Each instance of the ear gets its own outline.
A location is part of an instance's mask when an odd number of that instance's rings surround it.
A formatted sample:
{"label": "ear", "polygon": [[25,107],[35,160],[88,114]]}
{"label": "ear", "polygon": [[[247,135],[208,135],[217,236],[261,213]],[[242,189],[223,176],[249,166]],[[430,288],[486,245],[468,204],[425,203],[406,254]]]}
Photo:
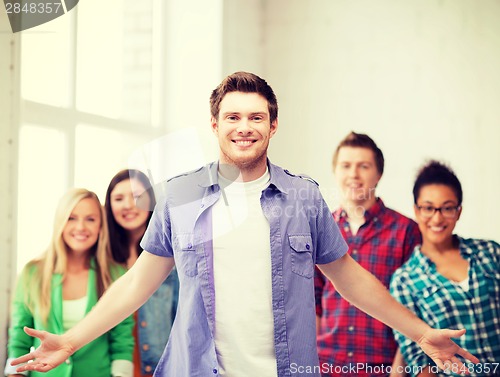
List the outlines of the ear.
{"label": "ear", "polygon": [[414,204],[414,210],[415,218],[418,218],[419,212],[418,207],[417,209],[417,204]]}
{"label": "ear", "polygon": [[278,119],[276,118],[270,125],[270,138],[272,138],[277,131],[278,127]]}
{"label": "ear", "polygon": [[211,121],[210,119],[212,131],[215,135],[218,135],[218,128],[217,119],[215,117],[211,116]]}
{"label": "ear", "polygon": [[460,208],[459,208],[456,221],[458,221],[460,218],[462,212],[462,208],[460,205]]}

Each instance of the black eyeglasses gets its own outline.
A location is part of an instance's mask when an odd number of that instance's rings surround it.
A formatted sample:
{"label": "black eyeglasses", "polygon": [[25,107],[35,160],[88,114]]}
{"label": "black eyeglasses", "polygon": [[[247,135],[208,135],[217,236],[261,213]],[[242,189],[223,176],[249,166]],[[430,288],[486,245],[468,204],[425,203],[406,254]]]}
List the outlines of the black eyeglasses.
{"label": "black eyeglasses", "polygon": [[451,219],[455,218],[461,206],[454,206],[436,207],[424,205],[425,206],[417,206],[418,209],[421,215],[422,216],[426,218],[430,218],[434,216],[434,215],[437,211],[441,213],[443,217]]}

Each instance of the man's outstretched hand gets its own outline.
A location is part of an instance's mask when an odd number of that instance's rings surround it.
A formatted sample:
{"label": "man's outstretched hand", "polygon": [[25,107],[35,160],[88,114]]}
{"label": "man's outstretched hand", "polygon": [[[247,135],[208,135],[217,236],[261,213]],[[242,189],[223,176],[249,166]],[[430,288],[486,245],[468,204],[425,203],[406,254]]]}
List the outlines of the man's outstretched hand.
{"label": "man's outstretched hand", "polygon": [[424,333],[422,337],[418,340],[418,344],[422,349],[436,364],[440,368],[444,370],[453,368],[457,368],[457,370],[467,370],[457,356],[459,355],[475,364],[480,362],[477,358],[451,340],[451,338],[458,338],[465,334],[466,330],[455,330],[445,329],[441,330],[435,329],[431,329]]}
{"label": "man's outstretched hand", "polygon": [[37,349],[25,355],[15,359],[11,363],[13,366],[25,363],[28,363],[17,368],[17,372],[31,371],[46,372],[58,366],[70,357],[74,352],[70,344],[64,340],[63,336],[57,335],[47,332],[24,327],[24,331],[29,335],[40,339],[41,343]]}

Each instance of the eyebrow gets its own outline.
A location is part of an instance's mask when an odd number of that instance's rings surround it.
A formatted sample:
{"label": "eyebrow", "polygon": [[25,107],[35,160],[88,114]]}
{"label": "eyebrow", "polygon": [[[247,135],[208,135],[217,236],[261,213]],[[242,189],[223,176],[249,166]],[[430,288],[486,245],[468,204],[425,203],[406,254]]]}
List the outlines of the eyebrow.
{"label": "eyebrow", "polygon": [[348,159],[344,160],[340,160],[342,159],[338,160],[338,163],[345,163],[362,164],[376,164],[372,161],[367,160],[359,161],[353,161]]}
{"label": "eyebrow", "polygon": [[[240,115],[243,113],[236,111],[230,111],[222,113],[223,116],[232,115]],[[266,116],[268,115],[267,112],[263,111],[264,112],[252,112],[251,111],[250,116],[260,115],[262,116]]]}
{"label": "eyebrow", "polygon": [[[444,204],[443,202],[441,206],[447,204],[453,204],[457,203],[453,200],[448,200],[444,202]],[[423,203],[435,204],[433,202],[426,200],[427,201],[423,201]]]}

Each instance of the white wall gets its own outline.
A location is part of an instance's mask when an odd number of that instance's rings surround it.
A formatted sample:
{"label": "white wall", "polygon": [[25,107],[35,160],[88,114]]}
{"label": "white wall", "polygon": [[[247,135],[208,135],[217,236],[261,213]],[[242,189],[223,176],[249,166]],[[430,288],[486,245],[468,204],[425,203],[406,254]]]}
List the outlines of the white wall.
{"label": "white wall", "polygon": [[15,277],[15,246],[14,205],[16,197],[15,193],[16,189],[15,157],[17,149],[17,135],[15,131],[17,122],[19,87],[18,66],[19,38],[13,35],[5,12],[0,12],[0,139],[0,262],[0,368],[4,367],[6,356],[7,324],[11,290]]}
{"label": "white wall", "polygon": [[210,123],[209,98],[211,91],[222,80],[222,46],[223,18],[223,0],[191,0],[187,1],[173,0],[168,0],[165,7],[166,17],[165,41],[166,45],[165,68],[166,91],[164,101],[166,116],[166,130],[171,131],[178,131],[183,128],[190,127],[194,129],[200,137],[198,141],[203,150],[204,160],[209,161],[216,158],[215,139],[212,135],[209,127]]}
{"label": "white wall", "polygon": [[[462,235],[500,240],[499,222],[500,202],[495,195],[500,183],[500,129],[498,123],[500,113],[500,2],[492,0],[480,1],[429,0],[423,1],[371,0],[269,0],[261,2],[265,19],[257,24],[265,33],[260,44],[250,43],[262,61],[258,67],[277,93],[280,107],[280,130],[272,142],[271,153],[273,160],[295,172],[309,174],[320,183],[328,203],[334,206],[338,199],[331,171],[331,156],[338,142],[351,130],[369,134],[383,150],[386,158],[386,171],[377,192],[389,206],[413,217],[411,189],[418,168],[427,158],[436,158],[449,163],[455,170],[464,188],[464,211],[456,231]],[[241,54],[233,48],[227,72],[247,66],[247,45],[240,43]],[[246,32],[240,28],[246,17],[242,11],[239,18],[226,19],[224,33],[240,35]],[[245,9],[246,0],[231,0],[232,7]]]}

